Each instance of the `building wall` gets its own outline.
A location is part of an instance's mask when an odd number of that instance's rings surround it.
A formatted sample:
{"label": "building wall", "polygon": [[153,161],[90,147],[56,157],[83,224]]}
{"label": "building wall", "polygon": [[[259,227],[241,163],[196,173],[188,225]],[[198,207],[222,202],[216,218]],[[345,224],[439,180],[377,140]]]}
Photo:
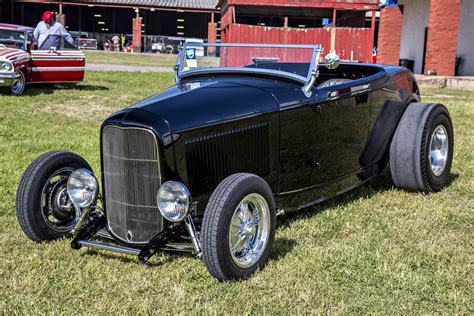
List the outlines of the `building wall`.
{"label": "building wall", "polygon": [[461,56],[463,59],[463,63],[460,69],[459,75],[465,75],[474,76],[474,0],[463,0],[461,4],[460,30],[459,30],[457,50],[457,56]]}
{"label": "building wall", "polygon": [[398,65],[400,57],[401,37],[403,18],[402,10],[400,6],[386,6],[382,8],[380,22],[378,38],[378,63],[392,65]]}
{"label": "building wall", "polygon": [[403,22],[401,40],[400,58],[414,60],[414,73],[422,73],[423,54],[423,50],[425,33],[425,29],[428,25],[429,17],[430,0],[400,0],[398,4],[403,5]]}

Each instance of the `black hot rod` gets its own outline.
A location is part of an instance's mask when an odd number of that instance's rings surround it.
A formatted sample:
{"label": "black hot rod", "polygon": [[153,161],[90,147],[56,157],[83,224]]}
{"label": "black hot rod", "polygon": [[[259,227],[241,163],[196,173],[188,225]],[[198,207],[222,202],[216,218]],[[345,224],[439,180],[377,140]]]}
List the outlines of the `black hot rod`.
{"label": "black hot rod", "polygon": [[267,262],[274,238],[277,215],[305,208],[351,189],[377,176],[388,163],[395,187],[412,191],[433,192],[441,190],[449,181],[453,152],[453,130],[449,113],[443,105],[420,103],[419,89],[412,73],[403,67],[342,63],[333,52],[321,60],[322,48],[316,45],[198,44],[181,46],[175,68],[176,85],[164,91],[112,115],[103,122],[101,129],[101,187],[89,164],[78,155],[65,151],[48,152],[33,161],[22,176],[18,189],[16,211],[21,228],[32,241],[42,242],[72,236],[71,248],[91,247],[137,255],[143,263],[160,250],[189,251],[202,258],[209,272],[220,281],[250,276]]}

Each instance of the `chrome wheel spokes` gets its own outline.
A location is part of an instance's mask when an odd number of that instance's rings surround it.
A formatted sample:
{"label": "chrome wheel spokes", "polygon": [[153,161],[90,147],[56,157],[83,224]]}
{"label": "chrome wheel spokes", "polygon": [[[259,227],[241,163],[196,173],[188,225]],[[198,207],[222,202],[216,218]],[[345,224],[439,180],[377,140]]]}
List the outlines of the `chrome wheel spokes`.
{"label": "chrome wheel spokes", "polygon": [[43,188],[41,200],[42,214],[46,224],[55,231],[60,232],[69,232],[74,226],[78,219],[74,206],[70,200],[67,191],[67,180],[70,174],[74,170],[71,168],[63,168],[53,173],[48,179]]}
{"label": "chrome wheel spokes", "polygon": [[22,93],[26,86],[25,78],[22,72],[20,75],[20,77],[16,83],[11,87],[11,90],[14,95],[19,95]]}
{"label": "chrome wheel spokes", "polygon": [[229,232],[229,247],[233,261],[240,267],[247,268],[252,266],[259,260],[265,249],[269,237],[270,225],[270,210],[267,202],[261,195],[254,193],[246,196],[238,205],[232,217]]}
{"label": "chrome wheel spokes", "polygon": [[435,176],[438,176],[442,174],[446,166],[448,159],[448,154],[449,144],[447,131],[443,125],[438,125],[433,132],[431,136],[429,158],[430,166],[432,171]]}

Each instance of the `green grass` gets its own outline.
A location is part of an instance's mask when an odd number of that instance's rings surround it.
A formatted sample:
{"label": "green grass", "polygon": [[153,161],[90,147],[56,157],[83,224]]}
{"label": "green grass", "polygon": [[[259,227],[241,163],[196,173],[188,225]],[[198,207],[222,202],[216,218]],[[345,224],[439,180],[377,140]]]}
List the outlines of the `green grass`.
{"label": "green grass", "polygon": [[167,67],[171,68],[175,65],[177,54],[134,54],[118,52],[94,51],[85,51],[86,57],[86,63],[93,64],[114,64],[132,66],[146,66]]}
{"label": "green grass", "polygon": [[37,245],[26,238],[19,227],[15,215],[15,190],[22,172],[32,160],[47,150],[64,149],[75,151],[85,157],[95,170],[99,171],[99,127],[102,120],[110,114],[172,84],[172,74],[135,74],[88,72],[86,81],[74,87],[58,87],[54,89],[31,88],[23,97],[0,96],[0,313],[146,313],[171,312],[231,313],[292,312],[419,314],[432,313],[459,313],[472,314],[474,310],[473,286],[474,194],[474,92],[451,90],[422,90],[430,95],[423,100],[441,102],[447,105],[453,117],[456,144],[452,184],[442,192],[428,195],[409,193],[393,188],[387,173],[354,191],[302,212],[280,218],[271,258],[266,268],[249,280],[230,283],[219,283],[210,276],[201,262],[189,255],[160,254],[144,266],[133,257],[89,250],[72,251],[67,240]]}

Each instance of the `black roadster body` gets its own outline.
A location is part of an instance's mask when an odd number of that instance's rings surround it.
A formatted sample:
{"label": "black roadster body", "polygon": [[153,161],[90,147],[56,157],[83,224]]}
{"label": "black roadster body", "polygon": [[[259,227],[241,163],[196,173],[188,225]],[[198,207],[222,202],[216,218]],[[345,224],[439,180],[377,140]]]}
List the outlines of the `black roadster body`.
{"label": "black roadster body", "polygon": [[[87,246],[136,254],[144,262],[159,249],[190,250],[203,257],[209,272],[220,280],[248,277],[267,261],[274,234],[276,215],[301,209],[349,190],[380,174],[389,161],[395,185],[408,190],[430,192],[440,190],[448,181],[453,149],[452,127],[448,112],[442,105],[422,104],[418,87],[413,74],[403,67],[343,63],[336,68],[330,59],[327,67],[300,62],[279,62],[251,63],[240,69],[233,68],[192,72],[177,78],[177,84],[107,118],[101,128],[102,193],[98,195],[70,179],[75,170],[91,170],[87,163],[72,153],[62,152],[49,153],[34,164],[35,168],[50,170],[41,175],[27,171],[20,184],[17,211],[23,229],[31,239],[38,241],[49,240],[74,232],[73,249]],[[305,81],[285,76],[281,72],[304,75],[311,68],[315,69],[311,75],[314,80],[305,92]],[[31,222],[48,221],[48,217],[31,214],[33,208],[38,213],[60,214],[60,220],[34,228]],[[25,185],[35,179],[42,183],[37,187],[49,186],[47,191],[28,191]],[[56,170],[67,170],[59,175],[62,186],[50,179]],[[50,203],[38,203],[38,195],[45,196]],[[83,208],[79,202],[88,197],[91,202]],[[61,196],[58,187],[67,190]],[[77,188],[81,195],[74,197]],[[52,234],[44,229],[55,230]]]}
{"label": "black roadster body", "polygon": [[334,71],[325,69],[319,74],[318,83],[337,78],[353,79],[340,84],[320,88],[308,98],[304,94],[299,83],[269,76],[214,74],[191,77],[156,95],[113,115],[104,121],[102,130],[108,126],[135,126],[153,130],[160,143],[158,147],[163,151],[161,161],[163,179],[177,179],[187,186],[197,204],[198,211],[203,212],[210,196],[219,183],[229,175],[239,172],[248,172],[260,176],[268,183],[274,194],[278,208],[288,211],[298,209],[352,187],[377,174],[386,166],[389,145],[402,114],[409,103],[420,101],[419,91],[413,76],[406,68],[357,64],[344,64]]}

